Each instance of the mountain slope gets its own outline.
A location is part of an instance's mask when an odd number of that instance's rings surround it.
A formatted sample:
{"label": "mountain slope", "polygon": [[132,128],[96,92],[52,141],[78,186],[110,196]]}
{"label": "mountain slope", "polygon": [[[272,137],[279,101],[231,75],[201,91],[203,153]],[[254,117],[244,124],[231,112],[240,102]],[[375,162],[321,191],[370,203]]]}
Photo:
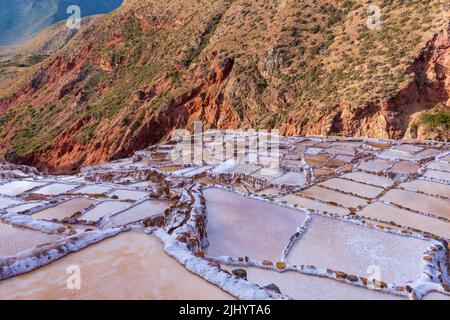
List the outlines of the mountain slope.
{"label": "mountain slope", "polygon": [[0,102],[0,151],[8,160],[46,167],[56,172],[75,170],[82,164],[89,164],[122,157],[166,137],[177,127],[190,128],[194,120],[202,120],[207,127],[232,128],[279,128],[285,134],[338,134],[396,138],[421,135],[419,116],[426,110],[448,109],[450,45],[448,11],[444,10],[445,1],[378,1],[382,12],[382,29],[372,30],[367,28],[367,6],[374,1],[355,1],[235,0],[173,0],[169,2],[128,0],[121,8],[98,19],[79,33],[63,48],[42,62],[23,80],[12,82]]}
{"label": "mountain slope", "polygon": [[46,27],[57,22],[65,19],[69,16],[66,12],[69,5],[78,5],[81,10],[81,14],[83,17],[91,15],[110,12],[119,6],[124,0],[25,0],[0,0],[0,46],[16,44],[30,38]]}

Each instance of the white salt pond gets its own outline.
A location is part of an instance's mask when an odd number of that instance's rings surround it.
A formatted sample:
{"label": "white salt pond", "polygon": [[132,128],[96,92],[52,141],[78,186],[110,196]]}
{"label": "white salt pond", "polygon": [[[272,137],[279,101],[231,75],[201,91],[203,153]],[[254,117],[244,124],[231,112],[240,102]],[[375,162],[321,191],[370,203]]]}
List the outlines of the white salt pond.
{"label": "white salt pond", "polygon": [[417,191],[432,195],[436,195],[448,198],[450,198],[450,186],[442,183],[433,182],[425,180],[414,180],[412,181],[406,182],[399,185],[400,188],[402,188],[413,191]]}
{"label": "white salt pond", "polygon": [[394,189],[389,191],[382,197],[380,199],[387,202],[394,203],[402,207],[407,208],[425,213],[431,214],[442,217],[446,218],[450,218],[450,201],[435,197],[417,193],[398,189]]}
{"label": "white salt pond", "polygon": [[349,179],[357,182],[369,184],[377,186],[384,188],[390,187],[394,184],[393,180],[389,178],[376,175],[363,172],[352,172],[344,174],[340,177],[344,178]]}
{"label": "white salt pond", "polygon": [[[289,271],[280,273],[274,271],[251,267],[240,268],[247,271],[247,279],[261,286],[266,286],[273,283],[279,288],[282,293],[287,295],[295,300],[400,300],[404,298],[375,291],[338,282],[334,280],[309,275],[305,275],[298,272]],[[231,271],[238,267],[226,266],[222,265],[223,269]]]}
{"label": "white salt pond", "polygon": [[359,169],[370,172],[376,173],[381,172],[391,167],[392,163],[391,162],[386,160],[377,159],[375,160],[369,161],[362,163],[358,166]]}
{"label": "white salt pond", "polygon": [[430,247],[431,242],[409,237],[404,237],[376,230],[346,222],[320,216],[314,216],[302,238],[296,242],[288,256],[288,261],[293,264],[300,265],[312,265],[322,268],[328,268],[338,271],[342,271],[351,275],[362,276],[368,278],[373,274],[375,269],[379,273],[381,282],[401,284],[419,279],[421,275],[423,252]]}
{"label": "white salt pond", "polygon": [[71,216],[78,212],[82,212],[89,207],[97,202],[97,201],[85,198],[76,198],[43,210],[33,214],[33,217],[37,219],[50,220],[60,220]]}
{"label": "white salt pond", "polygon": [[431,217],[418,214],[392,206],[380,202],[376,202],[369,205],[357,213],[358,215],[369,218],[376,219],[387,222],[394,222],[398,225],[432,233],[433,234],[450,239],[450,223]]}
{"label": "white salt pond", "polygon": [[[190,272],[164,252],[162,244],[153,236],[140,233],[127,232],[93,245],[29,273],[20,275],[0,282],[0,299],[72,299],[79,300],[102,299],[137,299],[141,300],[192,299],[234,299],[230,295],[196,275]],[[81,290],[69,290],[66,285],[69,267],[76,265],[80,267],[82,276]]]}
{"label": "white salt pond", "polygon": [[445,172],[443,171],[433,170],[430,169],[426,171],[423,176],[427,178],[433,179],[441,181],[448,183],[450,183],[450,172]]}
{"label": "white salt pond", "polygon": [[282,176],[273,180],[273,182],[277,184],[296,185],[305,185],[306,183],[306,178],[304,174],[302,173],[293,172],[289,172]]}
{"label": "white salt pond", "polygon": [[241,257],[248,256],[254,259],[278,261],[291,236],[306,218],[306,213],[249,198],[230,192],[216,188],[209,188],[204,190],[208,219],[207,226],[208,239],[210,244],[206,254],[210,256],[220,256],[225,255],[235,257]]}
{"label": "white salt pond", "polygon": [[319,185],[338,190],[343,192],[355,194],[355,195],[366,198],[375,198],[384,191],[384,189],[356,182],[338,178],[333,178],[324,182],[319,184]]}
{"label": "white salt pond", "polygon": [[89,185],[84,187],[83,187],[73,192],[73,193],[80,194],[105,194],[111,190],[113,188],[97,185]]}
{"label": "white salt pond", "polygon": [[366,205],[367,201],[361,198],[350,195],[344,194],[340,192],[327,189],[317,186],[313,186],[313,187],[306,189],[299,194],[310,198],[317,199],[330,204],[335,204],[340,205],[347,208],[355,208],[359,206]]}
{"label": "white salt pond", "polygon": [[450,172],[450,165],[449,163],[441,162],[433,162],[427,165],[429,169],[439,170],[443,171]]}
{"label": "white salt pond", "polygon": [[92,209],[88,211],[79,218],[79,220],[86,221],[97,221],[103,217],[107,215],[109,216],[114,214],[125,209],[130,206],[130,203],[118,201],[106,201],[99,204]]}
{"label": "white salt pond", "polygon": [[24,192],[28,191],[37,187],[45,185],[47,183],[42,182],[38,182],[22,180],[17,180],[5,184],[0,186],[0,194],[6,195],[9,196],[16,196]]}
{"label": "white salt pond", "polygon": [[80,185],[73,185],[57,183],[52,184],[39,189],[33,193],[48,195],[58,195],[62,193],[66,193],[78,187]]}
{"label": "white salt pond", "polygon": [[118,189],[108,195],[110,196],[115,196],[118,198],[116,199],[125,200],[130,200],[134,201],[142,199],[148,196],[150,194],[147,192],[122,189]]}
{"label": "white salt pond", "polygon": [[22,252],[33,248],[38,245],[55,241],[60,238],[58,236],[41,233],[41,232],[24,229],[19,229],[3,223],[0,223],[0,257],[13,256],[18,254]]}
{"label": "white salt pond", "polygon": [[318,210],[322,212],[334,213],[343,216],[347,215],[351,212],[348,209],[334,205],[323,203],[318,202],[313,200],[298,196],[298,195],[289,194],[289,195],[284,196],[277,199],[279,201],[285,202],[290,205],[294,206],[296,205],[300,207],[312,210]]}
{"label": "white salt pond", "polygon": [[21,201],[14,199],[7,198],[1,197],[0,198],[0,210],[11,206],[16,205],[21,203]]}
{"label": "white salt pond", "polygon": [[25,211],[33,209],[46,204],[45,202],[30,202],[32,203],[27,203],[20,205],[16,206],[6,209],[6,212],[10,214],[15,213],[21,213]]}
{"label": "white salt pond", "polygon": [[127,210],[116,215],[112,216],[111,221],[116,225],[124,225],[146,219],[152,216],[164,213],[165,210],[170,207],[170,202],[165,201],[153,200],[147,200]]}

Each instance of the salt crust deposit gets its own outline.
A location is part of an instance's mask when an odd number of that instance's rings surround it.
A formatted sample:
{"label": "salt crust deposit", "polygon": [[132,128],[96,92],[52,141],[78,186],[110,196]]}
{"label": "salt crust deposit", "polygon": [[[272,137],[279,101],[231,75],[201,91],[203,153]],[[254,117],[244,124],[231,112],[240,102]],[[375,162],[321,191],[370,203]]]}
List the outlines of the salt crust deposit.
{"label": "salt crust deposit", "polygon": [[[152,234],[163,242],[165,252],[190,271],[206,280],[205,290],[214,284],[238,299],[263,299],[352,298],[384,299],[400,297],[414,299],[447,297],[450,293],[448,231],[448,172],[450,152],[448,144],[431,141],[401,141],[332,137],[282,138],[280,150],[263,160],[280,155],[283,160],[278,170],[266,168],[261,164],[247,164],[240,159],[228,159],[222,164],[184,167],[171,162],[169,154],[177,142],[173,141],[137,152],[134,157],[85,168],[76,176],[41,176],[34,168],[4,164],[0,166],[0,220],[9,228],[20,228],[12,234],[28,231],[42,236],[46,243],[30,243],[11,256],[0,258],[0,279],[14,278],[0,282],[0,295],[11,296],[15,281],[26,280],[20,274],[34,270],[25,277],[32,283],[41,270],[36,269],[86,247],[101,248],[99,242],[130,230]],[[151,207],[131,215],[140,219],[113,220],[124,212],[131,212],[147,201],[171,203],[166,207]],[[87,204],[47,216],[44,211],[78,200],[80,196],[88,200]],[[375,263],[382,267],[384,278],[373,280],[364,273],[368,263]],[[271,282],[272,277],[279,283],[282,294],[263,286]],[[249,272],[248,281],[239,273],[230,272],[238,266]],[[328,226],[326,237],[318,236],[324,225]],[[320,247],[332,249],[330,254],[320,254]],[[115,201],[118,207],[112,208],[105,204]],[[333,288],[334,295],[326,292],[323,288]],[[236,132],[236,137],[246,136],[244,132]],[[103,298],[87,294],[86,298]],[[349,255],[344,259],[339,250]],[[386,243],[397,244],[388,249]],[[11,297],[20,299],[20,293]],[[201,152],[197,145],[195,153]]]}

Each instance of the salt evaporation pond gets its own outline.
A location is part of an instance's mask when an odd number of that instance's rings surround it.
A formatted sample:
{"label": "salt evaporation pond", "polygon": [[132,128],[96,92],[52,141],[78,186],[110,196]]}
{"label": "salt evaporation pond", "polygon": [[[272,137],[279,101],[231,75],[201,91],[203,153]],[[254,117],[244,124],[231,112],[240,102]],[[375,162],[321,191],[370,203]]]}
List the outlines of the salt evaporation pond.
{"label": "salt evaporation pond", "polygon": [[413,191],[417,191],[428,194],[433,195],[441,196],[443,197],[450,198],[450,185],[434,182],[423,180],[414,180],[412,181],[406,182],[399,185],[400,188],[402,188]]}
{"label": "salt evaporation pond", "polygon": [[235,257],[241,257],[248,256],[254,259],[278,261],[291,236],[306,218],[306,213],[245,197],[231,192],[216,188],[209,188],[204,190],[208,218],[207,227],[208,239],[210,244],[207,252],[209,256],[220,256],[225,255]]}
{"label": "salt evaporation pond", "polygon": [[316,186],[314,186],[301,192],[300,194],[310,198],[321,200],[321,201],[340,205],[347,208],[355,208],[359,206],[366,205],[367,201],[361,198],[335,191],[323,188]]}
{"label": "salt evaporation pond", "polygon": [[33,209],[46,204],[45,202],[33,202],[29,203],[26,203],[21,205],[15,206],[11,208],[6,209],[6,212],[10,214],[13,213],[21,213],[25,211]]}
{"label": "salt evaporation pond", "polygon": [[394,164],[394,166],[388,171],[398,174],[411,174],[415,173],[420,169],[420,165],[417,164],[417,163],[405,161],[401,161]]}
{"label": "salt evaporation pond", "polygon": [[19,254],[19,253],[33,248],[38,245],[53,242],[60,238],[54,235],[45,234],[37,231],[33,231],[25,229],[19,229],[3,223],[0,223],[0,257],[13,256]]}
{"label": "salt evaporation pond", "polygon": [[375,160],[369,161],[362,163],[358,166],[359,169],[370,172],[377,173],[386,170],[392,166],[392,163],[386,160],[383,160],[377,159]]}
{"label": "salt evaporation pond", "polygon": [[82,194],[104,194],[110,191],[113,188],[103,186],[95,185],[90,185],[83,187],[73,192],[73,193]]}
{"label": "salt evaporation pond", "polygon": [[0,197],[0,210],[18,204],[22,203],[21,202],[21,201],[13,199],[8,198]]}
{"label": "salt evaporation pond", "polygon": [[394,222],[398,225],[412,228],[423,231],[427,231],[436,235],[450,239],[450,223],[428,216],[418,214],[379,202],[376,202],[369,205],[357,213],[358,215],[369,218],[376,219],[387,222]]}
{"label": "salt evaporation pond", "polygon": [[166,201],[152,200],[147,200],[125,211],[113,216],[110,220],[116,225],[124,225],[146,219],[152,216],[164,213],[165,210],[170,207],[170,202]]}
{"label": "salt evaporation pond", "polygon": [[144,198],[149,195],[148,192],[138,191],[129,190],[123,189],[118,189],[108,195],[110,196],[114,196],[121,200],[130,200],[135,201]]}
{"label": "salt evaporation pond", "polygon": [[357,182],[352,181],[338,178],[333,178],[319,184],[319,185],[344,192],[353,194],[361,197],[368,198],[375,198],[384,191],[384,189],[376,187],[371,186]]}
{"label": "salt evaporation pond", "polygon": [[329,268],[336,271],[342,271],[349,274],[368,278],[376,269],[380,271],[380,282],[403,284],[409,281],[418,280],[421,276],[423,252],[431,246],[431,242],[415,238],[396,235],[342,221],[320,216],[314,216],[307,230],[292,248],[288,256],[288,261],[293,264],[300,265],[313,265],[320,268]]}
{"label": "salt evaporation pond", "polygon": [[17,180],[19,181],[13,181],[0,186],[0,194],[10,196],[16,196],[24,192],[28,191],[37,187],[45,185],[47,183],[22,180]]}
{"label": "salt evaporation pond", "polygon": [[58,194],[66,193],[78,187],[80,185],[73,185],[57,183],[52,184],[39,189],[33,193],[48,195],[60,195]]}
{"label": "salt evaporation pond", "polygon": [[378,186],[384,188],[390,187],[394,184],[393,180],[388,178],[376,175],[363,172],[352,172],[343,175],[340,177],[356,181],[357,182],[373,185]]}
{"label": "salt evaporation pond", "polygon": [[37,219],[51,220],[55,219],[60,220],[69,217],[78,212],[82,212],[89,207],[97,202],[97,201],[85,198],[76,198],[65,202],[49,208],[45,209],[34,214],[33,217]]}
{"label": "salt evaporation pond", "polygon": [[348,209],[330,204],[322,203],[295,195],[290,194],[285,196],[284,196],[277,199],[278,201],[285,202],[290,205],[295,206],[301,207],[312,210],[318,210],[322,212],[334,213],[343,216],[347,215],[351,212]]}
{"label": "salt evaporation pond", "polygon": [[398,189],[394,189],[387,192],[381,199],[381,200],[396,204],[409,209],[418,211],[446,218],[450,218],[450,201],[431,196],[426,195],[408,191]]}
{"label": "salt evaporation pond", "polygon": [[[307,275],[292,271],[280,273],[274,271],[251,267],[239,267],[247,271],[247,279],[261,286],[266,286],[273,283],[279,288],[282,293],[287,295],[291,298],[297,300],[400,300],[405,298],[376,291],[341,283],[331,279],[322,278],[317,276]],[[222,265],[223,269],[230,271],[238,267],[227,266]]]}
{"label": "salt evaporation pond", "polygon": [[296,185],[302,185],[306,184],[306,178],[304,174],[300,173],[292,172],[290,172],[280,177],[273,180],[273,182],[277,184]]}
{"label": "salt evaporation pond", "polygon": [[92,209],[86,212],[83,216],[79,218],[79,220],[86,221],[97,221],[103,217],[107,215],[112,215],[120,211],[121,211],[130,206],[130,203],[123,202],[117,201],[106,201],[99,204]]}
{"label": "salt evaporation pond", "polygon": [[[0,282],[0,299],[75,299],[79,300],[102,299],[126,299],[155,300],[178,299],[232,299],[233,297],[189,271],[164,252],[162,244],[153,236],[142,233],[127,232],[93,245],[29,273],[20,275]],[[70,266],[79,266],[81,270],[81,290],[71,290],[67,288],[66,283],[69,276],[67,271]]]}

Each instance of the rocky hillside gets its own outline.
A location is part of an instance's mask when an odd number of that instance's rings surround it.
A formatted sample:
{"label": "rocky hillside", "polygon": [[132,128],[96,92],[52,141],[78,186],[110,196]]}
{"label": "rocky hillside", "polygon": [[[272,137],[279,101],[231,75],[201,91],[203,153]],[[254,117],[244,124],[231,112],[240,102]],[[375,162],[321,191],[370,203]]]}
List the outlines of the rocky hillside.
{"label": "rocky hillside", "polygon": [[[10,161],[31,164],[58,172],[77,170],[81,164],[90,164],[122,157],[165,138],[177,127],[190,128],[194,120],[201,119],[207,127],[230,128],[279,128],[285,134],[333,134],[396,138],[411,137],[448,139],[448,105],[450,56],[449,15],[445,1],[425,1],[305,0],[173,0],[169,2],[128,0],[119,9],[110,14],[99,17],[71,39],[66,45],[8,84],[7,89],[0,91],[0,154]],[[381,10],[381,29],[368,29],[368,4],[378,4]]]}
{"label": "rocky hillside", "polygon": [[124,0],[28,0],[0,0],[0,46],[17,44],[30,38],[48,26],[62,20],[65,20],[69,16],[66,11],[70,5],[76,5],[80,6],[82,18],[90,15],[110,12],[119,6]]}

